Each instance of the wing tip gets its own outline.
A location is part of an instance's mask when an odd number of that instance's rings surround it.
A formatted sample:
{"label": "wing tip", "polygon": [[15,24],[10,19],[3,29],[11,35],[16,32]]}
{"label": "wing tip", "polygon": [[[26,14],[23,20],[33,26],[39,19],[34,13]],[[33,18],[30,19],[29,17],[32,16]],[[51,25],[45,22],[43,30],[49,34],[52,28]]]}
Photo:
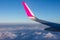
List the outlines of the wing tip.
{"label": "wing tip", "polygon": [[23,4],[25,4],[24,0],[22,3]]}
{"label": "wing tip", "polygon": [[22,4],[23,5],[25,10],[28,17],[28,18],[33,19],[35,19],[34,15],[26,3],[23,1]]}

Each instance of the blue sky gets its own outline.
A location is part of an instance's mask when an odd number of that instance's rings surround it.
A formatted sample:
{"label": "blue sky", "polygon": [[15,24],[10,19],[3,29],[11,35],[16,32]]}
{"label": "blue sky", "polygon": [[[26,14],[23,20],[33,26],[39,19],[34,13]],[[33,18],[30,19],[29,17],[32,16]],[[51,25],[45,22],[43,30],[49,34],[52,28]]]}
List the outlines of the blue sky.
{"label": "blue sky", "polygon": [[0,23],[20,23],[29,22],[27,23],[34,22],[29,19],[28,18],[25,13],[25,11],[21,3],[23,2],[21,1],[25,1],[28,5],[35,15],[37,17],[40,19],[49,21],[54,22],[60,23],[60,0],[0,0]]}

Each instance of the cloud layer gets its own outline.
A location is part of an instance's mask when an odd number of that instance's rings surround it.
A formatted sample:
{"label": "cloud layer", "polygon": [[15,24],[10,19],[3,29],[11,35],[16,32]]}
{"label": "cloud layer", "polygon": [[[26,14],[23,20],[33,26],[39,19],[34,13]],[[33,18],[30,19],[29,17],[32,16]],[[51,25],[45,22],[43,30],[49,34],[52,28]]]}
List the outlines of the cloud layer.
{"label": "cloud layer", "polygon": [[13,39],[17,37],[17,35],[11,32],[0,32],[0,38],[1,40],[3,39],[10,38],[8,39]]}

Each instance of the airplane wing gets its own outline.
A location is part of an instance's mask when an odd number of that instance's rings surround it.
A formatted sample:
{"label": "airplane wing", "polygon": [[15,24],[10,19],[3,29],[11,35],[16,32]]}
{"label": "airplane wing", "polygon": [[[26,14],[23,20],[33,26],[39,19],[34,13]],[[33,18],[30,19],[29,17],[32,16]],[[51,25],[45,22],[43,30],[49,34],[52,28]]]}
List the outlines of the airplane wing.
{"label": "airplane wing", "polygon": [[50,28],[46,28],[45,30],[49,30],[56,31],[60,31],[60,24],[47,21],[39,19],[36,17],[35,17],[33,13],[25,2],[22,2],[23,5],[27,15],[29,19],[30,19],[37,22],[50,26]]}

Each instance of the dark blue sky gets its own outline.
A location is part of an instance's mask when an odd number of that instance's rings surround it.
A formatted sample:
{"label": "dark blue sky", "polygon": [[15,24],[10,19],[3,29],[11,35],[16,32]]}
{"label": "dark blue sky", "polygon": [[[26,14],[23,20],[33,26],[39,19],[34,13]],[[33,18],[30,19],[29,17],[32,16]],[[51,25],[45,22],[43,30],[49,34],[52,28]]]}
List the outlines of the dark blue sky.
{"label": "dark blue sky", "polygon": [[25,1],[28,5],[35,15],[37,17],[40,19],[41,19],[54,22],[60,23],[60,0],[0,0],[0,23],[20,23],[29,22],[27,23],[32,22],[34,22],[29,19],[28,18],[25,13],[24,9],[21,3],[23,2],[21,1]]}

